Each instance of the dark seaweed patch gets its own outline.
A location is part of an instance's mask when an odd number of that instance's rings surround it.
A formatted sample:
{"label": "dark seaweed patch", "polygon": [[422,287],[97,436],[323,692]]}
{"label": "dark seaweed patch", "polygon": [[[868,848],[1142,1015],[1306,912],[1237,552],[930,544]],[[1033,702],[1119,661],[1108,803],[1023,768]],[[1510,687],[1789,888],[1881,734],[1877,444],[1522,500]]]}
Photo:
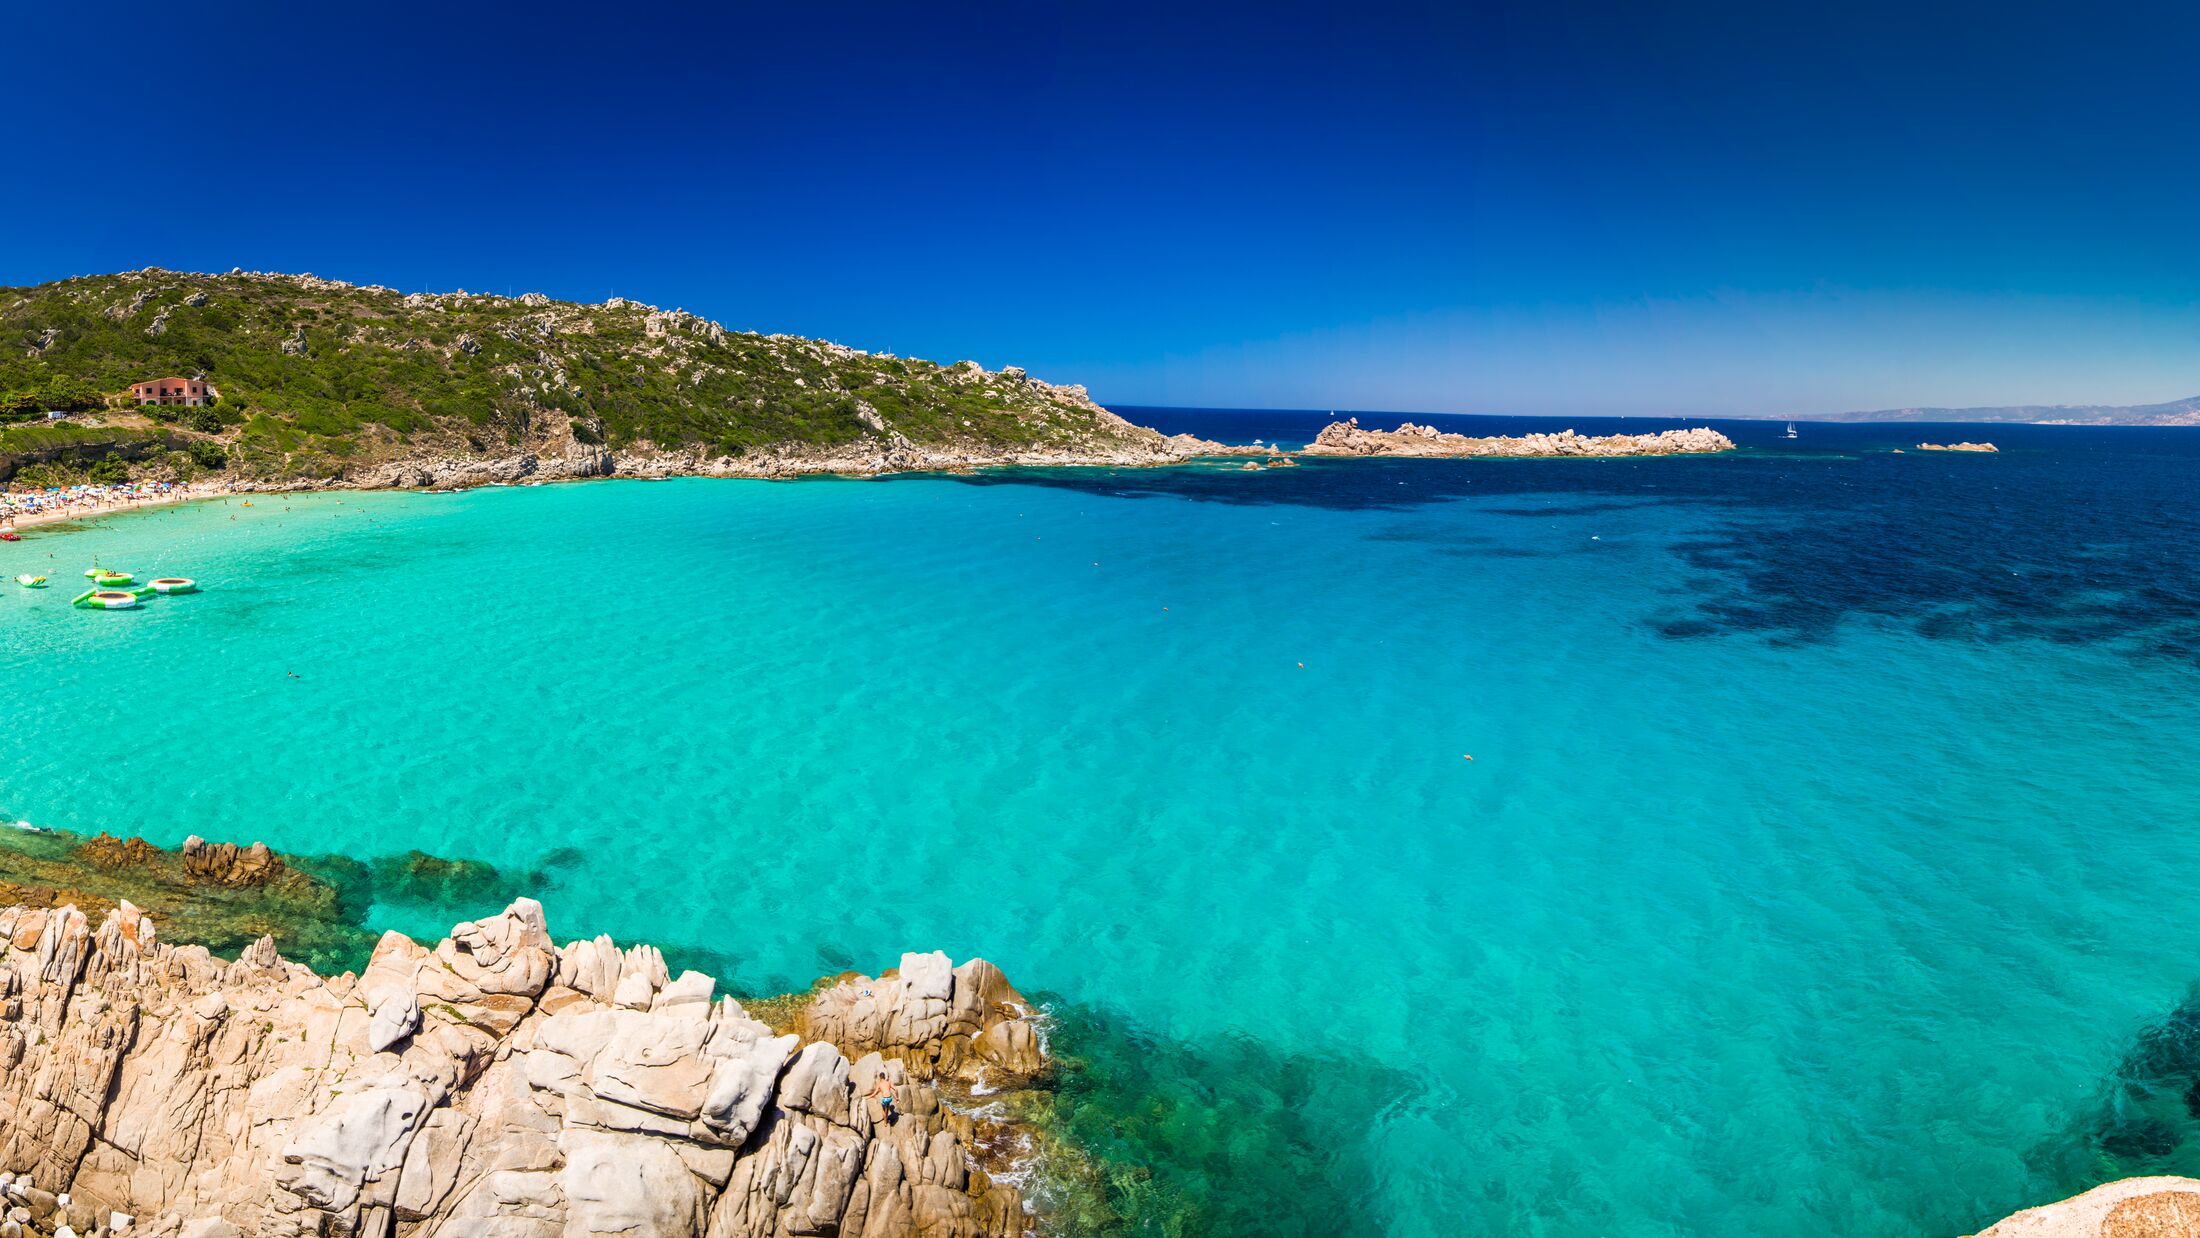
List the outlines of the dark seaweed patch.
{"label": "dark seaweed patch", "polygon": [[1257,1234],[1282,1238],[1374,1230],[1368,1214],[1375,1173],[1359,1140],[1336,1140],[1333,1132],[1366,1130],[1415,1086],[1406,1074],[1357,1057],[1288,1053],[1248,1037],[1228,1036],[1196,1043],[1152,1034],[1105,1008],[1047,998],[1056,1068],[1053,1088],[1018,1098],[1036,1111],[1017,1115],[1071,1150],[1034,1188],[1051,1229],[1068,1234],[1142,1235]]}
{"label": "dark seaweed patch", "polygon": [[2066,1129],[2034,1150],[2030,1159],[2036,1171],[2058,1186],[2073,1190],[2115,1178],[2160,1173],[2190,1174],[2200,1169],[2200,987],[2160,1019],[2140,1029],[2114,1069]]}

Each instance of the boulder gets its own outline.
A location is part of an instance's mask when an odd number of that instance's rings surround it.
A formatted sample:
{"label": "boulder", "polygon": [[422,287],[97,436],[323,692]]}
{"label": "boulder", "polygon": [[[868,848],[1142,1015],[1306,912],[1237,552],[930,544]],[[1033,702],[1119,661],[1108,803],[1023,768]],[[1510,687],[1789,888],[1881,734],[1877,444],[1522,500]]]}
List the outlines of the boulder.
{"label": "boulder", "polygon": [[2145,1177],[2109,1183],[2063,1201],[2017,1213],[1981,1231],[1976,1238],[2189,1238],[2200,1233],[2200,1180],[2180,1177]]}
{"label": "boulder", "polygon": [[1029,1004],[991,963],[976,959],[955,968],[942,953],[906,954],[893,977],[854,977],[820,991],[797,1017],[796,1028],[807,1038],[827,1042],[855,1055],[874,1051],[905,1062],[922,1078],[949,1077],[1000,1084],[1028,1081],[1043,1072],[1045,1062]]}
{"label": "boulder", "polygon": [[540,994],[548,984],[556,959],[541,905],[533,899],[519,898],[502,914],[454,927],[451,938],[437,948],[437,956],[459,980],[485,994],[503,994],[530,997]]}
{"label": "boulder", "polygon": [[422,1015],[417,995],[409,988],[398,989],[392,988],[369,1000],[371,1015],[367,1034],[370,1050],[379,1053],[392,1048],[409,1039],[420,1028]]}
{"label": "boulder", "polygon": [[637,1235],[703,1235],[708,1204],[702,1184],[666,1142],[636,1136],[576,1130],[564,1133],[559,1142],[566,1164],[557,1177],[567,1202],[565,1234],[570,1238],[584,1235],[627,1238]]}
{"label": "boulder", "polygon": [[255,842],[245,849],[233,843],[209,843],[195,834],[186,839],[181,849],[181,858],[186,874],[195,880],[227,886],[250,886],[266,884],[283,873],[286,867],[263,842]]}
{"label": "boulder", "polygon": [[314,1207],[334,1214],[346,1211],[357,1201],[361,1187],[402,1166],[412,1136],[426,1120],[429,1104],[425,1094],[410,1087],[373,1087],[338,1096],[329,1108],[302,1121],[297,1135],[282,1149],[282,1161],[292,1169],[279,1175],[282,1186]]}

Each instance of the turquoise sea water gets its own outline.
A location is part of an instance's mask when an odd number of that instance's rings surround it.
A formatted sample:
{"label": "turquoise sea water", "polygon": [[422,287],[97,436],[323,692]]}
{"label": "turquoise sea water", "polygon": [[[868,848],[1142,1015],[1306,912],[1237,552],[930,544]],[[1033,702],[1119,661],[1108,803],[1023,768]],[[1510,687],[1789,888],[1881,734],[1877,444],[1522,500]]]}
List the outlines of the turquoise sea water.
{"label": "turquoise sea water", "polygon": [[[2159,435],[2027,431],[1998,459],[1885,454],[1914,431],[1815,428],[1802,450],[1764,441],[1740,457],[1627,462],[1333,462],[1253,474],[1216,470],[768,483],[702,480],[234,501],[129,516],[0,548],[0,571],[48,570],[57,587],[0,597],[0,675],[10,732],[0,811],[47,825],[374,855],[416,848],[545,872],[554,931],[660,942],[744,992],[775,991],[921,947],[992,958],[1026,989],[1051,992],[1105,1151],[1159,1161],[1146,1227],[1173,1210],[1186,1232],[1465,1234],[1951,1234],[2121,1172],[2200,1168],[2188,1115],[2153,1084],[2186,1068],[2133,1053],[2200,975],[2188,856],[2200,782],[2192,512],[2200,450]],[[199,577],[208,591],[110,615],[66,606],[92,558],[107,566]],[[385,921],[424,936],[485,907],[396,907]]]}

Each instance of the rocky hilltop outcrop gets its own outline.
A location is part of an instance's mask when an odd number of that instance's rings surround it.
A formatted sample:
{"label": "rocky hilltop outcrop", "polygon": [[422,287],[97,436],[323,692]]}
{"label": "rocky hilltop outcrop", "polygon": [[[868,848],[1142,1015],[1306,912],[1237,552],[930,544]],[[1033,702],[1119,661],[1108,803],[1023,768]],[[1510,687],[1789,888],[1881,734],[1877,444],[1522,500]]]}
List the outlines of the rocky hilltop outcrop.
{"label": "rocky hilltop outcrop", "polygon": [[2069,1199],[2014,1214],[1979,1233],[1975,1238],[2195,1238],[2200,1235],[2200,1180],[2180,1177],[2145,1177],[2110,1183]]}
{"label": "rocky hilltop outcrop", "polygon": [[[502,1238],[844,1235],[853,1238],[1009,1238],[1030,1226],[1018,1189],[987,1174],[972,1150],[1001,1135],[946,1103],[961,1088],[1020,1084],[1048,1067],[1027,1003],[990,963],[911,953],[883,977],[844,976],[812,995],[779,1030],[755,1018],[694,971],[672,976],[654,947],[619,948],[607,937],[555,946],[539,904],[525,898],[429,947],[387,933],[362,973],[323,978],[259,940],[233,962],[159,941],[151,917],[124,901],[95,925],[73,906],[0,909],[0,1234],[114,1232],[211,1238],[341,1235]],[[191,862],[217,881],[263,868],[264,855],[197,847]]]}
{"label": "rocky hilltop outcrop", "polygon": [[1538,433],[1514,437],[1475,437],[1438,431],[1434,427],[1407,422],[1392,432],[1362,428],[1355,419],[1329,424],[1302,452],[1314,456],[1504,457],[1522,458],[1647,456],[1720,452],[1734,449],[1735,444],[1724,435],[1705,427],[1639,435],[1583,436],[1569,429],[1555,434]]}

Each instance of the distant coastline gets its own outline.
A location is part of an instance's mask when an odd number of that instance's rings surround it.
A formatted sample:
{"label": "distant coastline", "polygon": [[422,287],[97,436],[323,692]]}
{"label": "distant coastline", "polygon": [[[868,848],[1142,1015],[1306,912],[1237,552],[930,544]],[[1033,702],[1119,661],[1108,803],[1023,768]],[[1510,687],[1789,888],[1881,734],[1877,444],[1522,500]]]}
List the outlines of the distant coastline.
{"label": "distant coastline", "polygon": [[2200,426],[2200,395],[2173,401],[2147,405],[2048,405],[1990,406],[1959,408],[1923,407],[1808,414],[1745,414],[1740,419],[1761,420],[1787,420],[1845,423],[1948,423],[2110,426]]}
{"label": "distant coastline", "polygon": [[[2124,427],[2200,427],[2200,397],[2154,405],[2128,406],[2020,406],[1965,408],[1916,408],[1837,412],[1761,412],[1684,416],[1654,412],[1567,416],[1489,412],[1439,412],[1386,409],[1314,410],[1310,409],[1218,408],[1200,410],[1214,414],[1337,420],[1348,418],[1424,420],[1434,418],[1499,421],[1660,423],[1677,428],[1709,422],[1870,425],[1953,424]],[[1115,403],[1109,407],[1132,419],[1181,411],[1170,406]],[[1319,426],[1310,424],[1306,435],[1310,439]]]}

